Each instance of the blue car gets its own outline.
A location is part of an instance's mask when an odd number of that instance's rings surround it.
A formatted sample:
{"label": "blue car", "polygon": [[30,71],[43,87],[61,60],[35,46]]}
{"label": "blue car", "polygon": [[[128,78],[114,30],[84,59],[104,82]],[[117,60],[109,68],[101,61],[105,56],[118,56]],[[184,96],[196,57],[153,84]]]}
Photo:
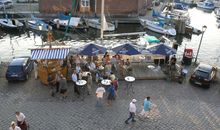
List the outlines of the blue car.
{"label": "blue car", "polygon": [[19,80],[28,80],[30,74],[33,69],[33,61],[29,58],[31,57],[22,57],[18,58],[14,58],[8,66],[6,73],[6,78],[10,83],[10,81]]}

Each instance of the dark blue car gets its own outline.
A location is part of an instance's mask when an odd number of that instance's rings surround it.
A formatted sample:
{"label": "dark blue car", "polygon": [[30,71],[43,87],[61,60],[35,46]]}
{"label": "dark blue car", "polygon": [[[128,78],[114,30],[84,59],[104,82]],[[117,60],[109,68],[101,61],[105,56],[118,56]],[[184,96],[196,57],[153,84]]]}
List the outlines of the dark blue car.
{"label": "dark blue car", "polygon": [[8,66],[6,73],[6,78],[8,81],[19,80],[28,80],[29,76],[29,75],[33,69],[33,61],[29,58],[31,57],[22,57],[18,58],[14,58]]}

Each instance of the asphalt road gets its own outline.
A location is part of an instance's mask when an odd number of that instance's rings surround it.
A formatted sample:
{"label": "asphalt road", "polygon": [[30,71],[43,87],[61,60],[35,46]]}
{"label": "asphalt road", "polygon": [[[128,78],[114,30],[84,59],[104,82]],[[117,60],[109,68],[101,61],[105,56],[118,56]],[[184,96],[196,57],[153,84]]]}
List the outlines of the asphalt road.
{"label": "asphalt road", "polygon": [[[25,82],[8,83],[3,76],[0,79],[0,130],[8,130],[11,121],[15,120],[15,111],[20,111],[24,113],[30,126],[30,130],[99,130],[126,130],[130,129],[135,130],[211,130],[220,130],[220,88],[219,82],[215,82],[210,89],[205,89],[191,85],[187,81],[182,84],[175,82],[160,80],[139,80],[134,82],[135,92],[136,93],[127,95],[124,91],[125,84],[124,80],[119,82],[119,95],[113,103],[112,106],[106,106],[106,100],[103,108],[96,108],[95,105],[96,101],[95,94],[96,85],[93,86],[93,95],[86,95],[84,101],[82,101],[73,94],[73,87],[71,83],[68,84],[68,97],[64,100],[60,99],[60,94],[52,98],[49,94],[49,88],[41,84],[39,80],[34,80],[33,75],[32,78]],[[128,124],[123,123],[128,116],[128,106],[132,98],[136,98],[138,100],[137,105],[139,113],[142,107],[144,97],[151,96],[153,101],[157,106],[160,112],[161,117],[155,120],[150,119],[142,120],[137,119],[137,122]]]}

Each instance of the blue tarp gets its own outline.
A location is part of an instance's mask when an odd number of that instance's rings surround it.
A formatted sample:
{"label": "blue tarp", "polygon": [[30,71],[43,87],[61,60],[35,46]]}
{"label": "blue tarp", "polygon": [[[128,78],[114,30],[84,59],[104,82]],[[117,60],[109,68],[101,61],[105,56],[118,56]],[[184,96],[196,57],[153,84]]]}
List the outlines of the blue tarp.
{"label": "blue tarp", "polygon": [[59,19],[62,20],[69,20],[71,17],[62,13],[59,13]]}
{"label": "blue tarp", "polygon": [[161,41],[159,40],[154,36],[152,36],[146,35],[148,36],[144,36],[144,39],[149,43],[159,43]]}
{"label": "blue tarp", "polygon": [[35,21],[36,21],[35,27],[36,26],[41,26],[46,29],[48,29],[48,24],[38,18],[34,17],[36,16],[31,15],[31,18]]}
{"label": "blue tarp", "polygon": [[81,55],[94,56],[100,54],[104,54],[105,53],[107,49],[103,47],[93,44],[89,44],[85,46],[83,50],[78,53]]}
{"label": "blue tarp", "polygon": [[132,46],[133,45],[127,44],[123,44],[125,45],[121,45],[112,49],[116,54],[131,55],[136,55],[141,53]]}
{"label": "blue tarp", "polygon": [[171,55],[176,54],[176,50],[168,46],[163,44],[158,44],[160,45],[157,45],[147,49],[147,51],[148,51],[152,54],[158,54],[162,55],[167,56]]}

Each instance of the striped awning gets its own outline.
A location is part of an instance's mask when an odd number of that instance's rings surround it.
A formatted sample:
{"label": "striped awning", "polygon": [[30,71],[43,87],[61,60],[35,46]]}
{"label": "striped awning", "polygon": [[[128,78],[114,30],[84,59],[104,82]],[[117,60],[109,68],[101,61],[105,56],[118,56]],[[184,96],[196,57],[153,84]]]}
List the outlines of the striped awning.
{"label": "striped awning", "polygon": [[31,49],[31,57],[33,60],[42,59],[65,59],[68,54],[70,50],[69,48],[52,48],[50,49]]}

